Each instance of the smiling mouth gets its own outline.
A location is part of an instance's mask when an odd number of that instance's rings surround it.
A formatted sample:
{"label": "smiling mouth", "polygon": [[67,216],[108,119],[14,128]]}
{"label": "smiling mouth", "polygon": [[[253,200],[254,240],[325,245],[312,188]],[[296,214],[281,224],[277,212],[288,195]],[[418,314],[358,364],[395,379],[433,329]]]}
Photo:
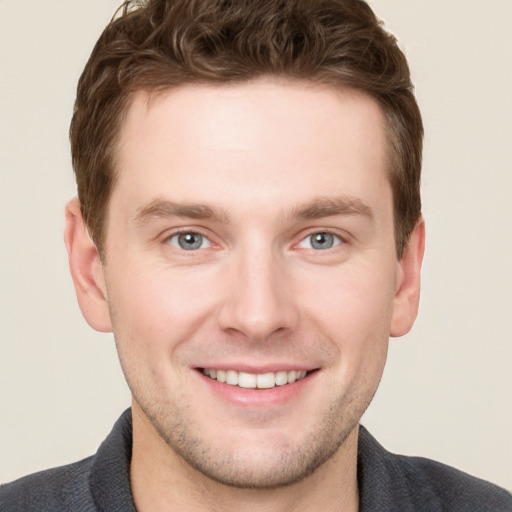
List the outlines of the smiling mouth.
{"label": "smiling mouth", "polygon": [[268,389],[293,383],[303,379],[312,372],[302,370],[281,371],[258,374],[239,372],[235,370],[220,370],[203,368],[199,370],[208,377],[221,383],[248,389]]}

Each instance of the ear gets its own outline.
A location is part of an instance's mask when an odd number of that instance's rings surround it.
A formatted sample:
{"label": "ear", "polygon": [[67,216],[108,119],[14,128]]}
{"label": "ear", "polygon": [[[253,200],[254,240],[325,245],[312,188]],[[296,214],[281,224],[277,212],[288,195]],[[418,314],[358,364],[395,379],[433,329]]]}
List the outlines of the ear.
{"label": "ear", "polygon": [[78,199],[73,199],[66,205],[65,214],[65,226],[64,239],[68,254],[70,269],[79,305],[83,315],[90,326],[101,332],[112,332],[102,261],[96,247],[88,233],[81,211]]}
{"label": "ear", "polygon": [[421,281],[420,276],[421,267],[423,259],[425,242],[425,228],[423,218],[420,218],[409,238],[401,259],[398,263],[398,268],[397,291],[395,295],[391,325],[390,336],[395,337],[402,336],[409,332],[416,318],[418,311]]}

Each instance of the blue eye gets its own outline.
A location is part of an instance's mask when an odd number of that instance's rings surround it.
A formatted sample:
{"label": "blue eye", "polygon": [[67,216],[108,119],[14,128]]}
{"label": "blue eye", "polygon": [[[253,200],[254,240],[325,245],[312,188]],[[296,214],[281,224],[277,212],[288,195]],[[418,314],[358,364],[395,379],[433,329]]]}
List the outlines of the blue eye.
{"label": "blue eye", "polygon": [[325,250],[330,249],[342,243],[342,240],[338,236],[328,232],[317,232],[308,236],[301,241],[299,245],[302,248],[320,250]]}
{"label": "blue eye", "polygon": [[178,233],[172,236],[167,241],[172,245],[180,249],[188,251],[192,251],[205,248],[210,247],[211,243],[207,238],[200,234],[195,232],[181,232],[183,233]]}

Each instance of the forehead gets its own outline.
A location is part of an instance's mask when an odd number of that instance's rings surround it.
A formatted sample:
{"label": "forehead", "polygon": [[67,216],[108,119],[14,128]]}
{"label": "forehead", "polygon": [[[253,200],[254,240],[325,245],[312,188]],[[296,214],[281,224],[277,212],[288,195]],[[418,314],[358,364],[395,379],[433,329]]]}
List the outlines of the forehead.
{"label": "forehead", "polygon": [[332,193],[355,195],[368,194],[387,184],[386,173],[386,145],[383,115],[376,101],[364,93],[353,90],[336,90],[327,87],[297,82],[262,81],[236,85],[185,85],[159,94],[140,92],[134,95],[122,127],[116,158],[117,183],[113,195],[128,194],[134,204],[153,199],[156,193],[170,194],[174,200],[188,200],[192,197],[200,201],[222,200],[222,196],[234,200],[242,194],[245,203],[250,200],[264,208],[274,199],[282,204],[307,201],[313,196],[327,196]]}

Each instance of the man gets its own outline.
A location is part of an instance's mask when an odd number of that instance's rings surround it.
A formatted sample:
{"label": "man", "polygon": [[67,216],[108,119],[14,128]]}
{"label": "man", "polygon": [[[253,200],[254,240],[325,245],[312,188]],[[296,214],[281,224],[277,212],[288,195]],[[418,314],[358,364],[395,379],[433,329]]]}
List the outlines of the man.
{"label": "man", "polygon": [[417,314],[424,235],[419,192],[422,128],[405,58],[365,3],[354,1],[175,1],[126,4],[123,14],[109,25],[97,43],[80,81],[70,136],[79,197],[67,206],[65,238],[78,300],[86,320],[98,331],[113,331],[123,369],[133,397],[132,409],[123,415],[94,458],[12,482],[0,490],[0,510],[250,510],[512,510],[512,500],[508,492],[431,461],[394,456],[385,451],[358,422],[377,388],[384,366],[389,337],[408,333]]}

